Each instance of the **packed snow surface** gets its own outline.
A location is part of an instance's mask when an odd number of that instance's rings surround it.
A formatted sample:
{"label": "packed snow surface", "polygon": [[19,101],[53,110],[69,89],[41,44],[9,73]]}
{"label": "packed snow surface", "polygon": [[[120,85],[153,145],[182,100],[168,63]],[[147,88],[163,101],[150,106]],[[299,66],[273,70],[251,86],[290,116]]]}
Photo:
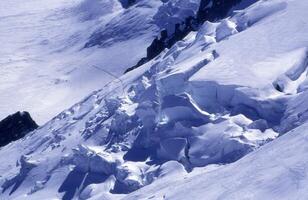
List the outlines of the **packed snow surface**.
{"label": "packed snow surface", "polygon": [[[192,32],[183,40],[142,66],[114,80],[95,91],[78,103],[67,109],[26,137],[3,147],[0,151],[0,185],[2,189],[0,197],[6,199],[192,199],[307,199],[307,156],[308,82],[307,75],[308,53],[308,12],[308,2],[300,0],[260,0],[251,5],[241,10],[235,10],[227,18],[214,22],[205,22],[197,32]],[[94,51],[91,46],[93,39],[97,40],[105,35],[110,35],[111,30],[95,31],[86,45],[89,49],[80,51],[90,51],[95,55],[101,55],[107,48],[110,55],[120,49],[110,49],[110,42],[121,41],[118,47],[125,52],[123,38],[119,35],[99,42],[100,50]],[[193,1],[174,1],[174,4],[156,3],[162,5],[158,10],[169,10],[169,6],[174,5],[185,9],[173,13],[195,13],[186,10]],[[102,12],[90,4],[84,7],[82,3],[77,9],[91,8],[97,17]],[[119,59],[101,59],[98,63],[111,62],[110,66],[117,66]],[[126,30],[124,26],[119,25],[120,20],[115,17],[115,30]],[[76,81],[88,72],[76,70],[80,76],[76,76]],[[70,54],[78,57],[85,56],[78,51]],[[142,43],[144,39],[135,36],[133,40]],[[92,15],[86,15],[85,21],[94,19]],[[145,2],[137,0],[140,9]],[[126,63],[126,56],[120,56]],[[133,53],[128,44],[128,52]],[[155,26],[158,30],[162,23]],[[68,53],[63,51],[59,56]]]}

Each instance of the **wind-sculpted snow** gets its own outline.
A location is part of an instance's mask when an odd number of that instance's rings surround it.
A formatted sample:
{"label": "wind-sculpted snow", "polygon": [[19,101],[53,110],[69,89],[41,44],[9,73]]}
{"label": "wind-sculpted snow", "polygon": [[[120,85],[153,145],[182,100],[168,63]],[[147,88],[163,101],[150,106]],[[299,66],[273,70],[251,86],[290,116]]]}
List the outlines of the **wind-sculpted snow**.
{"label": "wind-sculpted snow", "polygon": [[[0,158],[6,158],[0,165],[0,185],[2,189],[0,196],[6,199],[117,199],[121,198],[136,199],[218,199],[259,199],[264,197],[268,199],[289,198],[288,194],[299,197],[304,193],[306,178],[304,144],[305,130],[307,119],[307,51],[308,41],[306,35],[308,28],[305,22],[307,15],[307,3],[300,1],[272,0],[274,1],[260,1],[220,21],[204,23],[198,32],[192,32],[169,49],[165,50],[155,58],[138,68],[107,84],[70,108],[64,111],[43,126],[26,137],[10,144],[0,150]],[[262,147],[261,146],[275,139],[281,133],[281,138]],[[293,182],[300,186],[296,188],[292,186]],[[131,9],[138,4],[134,4],[125,10]],[[243,158],[242,157],[255,150],[256,151]],[[296,145],[300,146],[298,153]]]}

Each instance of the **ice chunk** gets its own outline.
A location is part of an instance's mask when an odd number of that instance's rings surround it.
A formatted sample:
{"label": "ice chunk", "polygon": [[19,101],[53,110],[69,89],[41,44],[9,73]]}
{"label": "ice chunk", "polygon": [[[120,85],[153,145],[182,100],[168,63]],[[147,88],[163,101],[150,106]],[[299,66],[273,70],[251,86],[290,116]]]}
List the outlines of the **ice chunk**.
{"label": "ice chunk", "polygon": [[79,147],[73,150],[74,152],[72,159],[74,165],[76,165],[77,169],[86,172],[102,173],[108,175],[114,173],[115,167],[115,162],[112,157],[108,154],[96,153],[85,146],[83,145],[79,145]]}
{"label": "ice chunk", "polygon": [[225,38],[229,36],[237,33],[238,31],[236,29],[236,24],[233,22],[227,19],[223,19],[225,20],[222,20],[220,24],[217,26],[216,33],[216,40],[219,41],[220,41]]}

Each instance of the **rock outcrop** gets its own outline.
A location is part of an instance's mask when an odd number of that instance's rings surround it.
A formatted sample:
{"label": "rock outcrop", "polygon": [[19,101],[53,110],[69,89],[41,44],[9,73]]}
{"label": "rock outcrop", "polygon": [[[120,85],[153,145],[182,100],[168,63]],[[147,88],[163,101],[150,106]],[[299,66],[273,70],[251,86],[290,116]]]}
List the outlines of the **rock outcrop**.
{"label": "rock outcrop", "polygon": [[34,120],[33,120],[28,112],[17,112],[17,113],[10,115],[1,121],[0,122],[0,147],[8,144],[13,141],[17,140],[23,137],[28,133],[36,129],[38,126]]}

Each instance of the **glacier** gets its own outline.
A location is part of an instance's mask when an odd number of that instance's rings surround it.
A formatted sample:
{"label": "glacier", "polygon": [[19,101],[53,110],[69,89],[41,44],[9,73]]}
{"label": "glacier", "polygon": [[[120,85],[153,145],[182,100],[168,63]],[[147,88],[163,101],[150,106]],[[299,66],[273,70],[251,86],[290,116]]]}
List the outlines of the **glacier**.
{"label": "glacier", "polygon": [[[307,2],[299,0],[275,0],[243,1],[232,8],[224,19],[207,21],[152,59],[124,74],[124,70],[132,66],[146,55],[146,49],[160,32],[165,29],[172,33],[174,25],[188,16],[196,14],[200,1],[187,0],[169,1],[77,1],[39,2],[45,6],[37,7],[37,1],[32,0],[25,4],[31,12],[15,16],[20,11],[14,6],[19,0],[14,0],[4,5],[0,25],[19,23],[19,17],[28,19],[40,12],[49,15],[57,11],[47,22],[64,24],[72,28],[52,33],[51,29],[41,36],[31,30],[15,37],[23,42],[6,42],[0,53],[14,56],[30,53],[20,61],[10,58],[8,63],[4,62],[1,74],[8,74],[0,85],[3,114],[24,105],[25,97],[11,86],[15,84],[14,78],[19,80],[18,86],[32,101],[26,105],[44,124],[24,137],[0,149],[0,199],[139,199],[307,199],[307,151],[308,45]],[[67,76],[69,87],[63,83],[49,86],[45,83],[75,67]],[[46,37],[57,37],[41,47],[32,38],[42,39]],[[64,44],[74,31],[80,34],[70,47]],[[1,31],[0,40],[11,33],[19,27],[7,27],[6,31]],[[29,20],[38,25],[51,26],[58,29],[52,24]],[[51,101],[53,106],[41,103],[47,99]],[[166,18],[165,11],[177,17]],[[37,102],[30,97],[38,93]],[[32,55],[44,60],[36,62]],[[50,77],[41,77],[40,73],[47,73]],[[44,70],[39,63],[48,63]],[[17,100],[12,101],[5,95],[11,96]],[[62,11],[55,9],[61,4]],[[209,1],[208,8],[215,1]],[[88,64],[95,67],[84,68]],[[55,95],[50,98],[44,94]],[[152,23],[159,17],[158,23]],[[13,22],[5,20],[12,18]]]}

